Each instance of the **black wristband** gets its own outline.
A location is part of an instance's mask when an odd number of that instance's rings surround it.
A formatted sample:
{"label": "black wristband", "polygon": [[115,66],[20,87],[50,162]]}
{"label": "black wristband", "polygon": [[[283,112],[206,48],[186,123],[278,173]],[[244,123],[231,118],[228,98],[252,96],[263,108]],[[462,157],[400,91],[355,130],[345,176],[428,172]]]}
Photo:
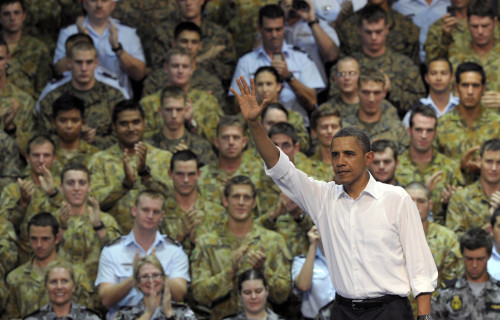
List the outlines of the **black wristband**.
{"label": "black wristband", "polygon": [[59,192],[57,188],[56,188],[54,193],[49,195],[49,198],[53,198],[57,196]]}
{"label": "black wristband", "polygon": [[151,175],[151,171],[149,166],[145,165],[143,169],[138,172],[138,174],[140,177],[149,176]]}
{"label": "black wristband", "polygon": [[123,50],[122,44],[120,43],[119,42],[118,47],[114,48],[112,48],[112,51],[116,53],[117,52],[121,50]]}
{"label": "black wristband", "polygon": [[15,124],[14,125],[12,129],[7,129],[3,130],[9,135],[12,135],[16,133],[17,128]]}
{"label": "black wristband", "polygon": [[122,182],[123,189],[124,188],[129,190],[133,188],[133,184],[126,183],[128,182],[125,180]]}
{"label": "black wristband", "polygon": [[105,226],[103,222],[101,221],[99,226],[95,227],[97,226],[93,226],[94,231],[98,231],[105,228]]}
{"label": "black wristband", "polygon": [[318,18],[315,18],[314,20],[307,22],[308,26],[311,27],[315,24],[319,23],[319,22]]}

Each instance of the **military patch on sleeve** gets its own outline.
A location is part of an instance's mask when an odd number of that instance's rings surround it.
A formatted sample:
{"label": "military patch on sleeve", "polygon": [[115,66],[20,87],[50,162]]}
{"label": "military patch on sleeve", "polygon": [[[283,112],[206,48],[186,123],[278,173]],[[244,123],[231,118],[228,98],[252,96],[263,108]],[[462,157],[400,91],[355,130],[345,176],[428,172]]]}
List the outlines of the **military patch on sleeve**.
{"label": "military patch on sleeve", "polygon": [[495,312],[499,312],[500,314],[500,304],[496,303],[485,303],[486,310],[488,311]]}
{"label": "military patch on sleeve", "polygon": [[460,296],[458,295],[454,295],[450,303],[452,310],[456,311],[460,310],[463,306],[463,302]]}

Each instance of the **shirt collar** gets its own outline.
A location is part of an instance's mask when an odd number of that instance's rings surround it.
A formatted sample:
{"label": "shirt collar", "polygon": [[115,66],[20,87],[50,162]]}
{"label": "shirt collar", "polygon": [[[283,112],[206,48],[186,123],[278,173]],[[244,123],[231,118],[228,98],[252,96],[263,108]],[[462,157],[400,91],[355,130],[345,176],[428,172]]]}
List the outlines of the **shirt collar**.
{"label": "shirt collar", "polygon": [[[134,233],[132,228],[132,231],[125,237],[124,244],[126,246],[133,245],[140,249],[144,251],[143,249],[136,241]],[[149,248],[149,252],[146,252],[146,254],[149,254],[152,249],[155,248],[161,244],[165,244],[165,240],[164,239],[159,232],[160,231],[156,231],[155,238],[153,245]]]}
{"label": "shirt collar", "polygon": [[[381,192],[377,186],[378,182],[373,177],[369,171],[367,171],[369,175],[369,180],[365,188],[360,194],[358,198],[359,198],[364,194],[370,195],[376,199],[380,198]],[[345,193],[345,196],[350,197],[342,186],[341,187],[341,194],[338,195],[340,196]]]}
{"label": "shirt collar", "polygon": [[[291,49],[290,49],[285,40],[284,39],[282,46],[281,52],[285,55],[285,58],[288,57]],[[264,49],[262,43],[256,50],[257,54],[260,56],[265,56],[269,57]]]}

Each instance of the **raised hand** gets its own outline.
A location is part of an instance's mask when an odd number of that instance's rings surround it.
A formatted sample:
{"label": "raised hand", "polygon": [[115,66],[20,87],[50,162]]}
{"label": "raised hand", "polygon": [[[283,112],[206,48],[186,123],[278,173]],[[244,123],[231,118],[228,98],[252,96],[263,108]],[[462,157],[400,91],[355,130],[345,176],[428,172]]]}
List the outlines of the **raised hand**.
{"label": "raised hand", "polygon": [[261,105],[258,104],[256,96],[255,84],[253,78],[250,79],[250,89],[243,75],[238,79],[236,79],[237,85],[242,95],[238,94],[234,88],[230,89],[233,94],[237,99],[239,103],[242,115],[246,121],[258,121],[259,116],[267,104],[267,100],[265,98]]}
{"label": "raised hand", "polygon": [[30,203],[35,190],[34,184],[31,181],[27,180],[23,180],[19,178],[18,177],[19,188],[20,186],[21,197],[19,201],[19,205],[24,208],[28,207]]}
{"label": "raised hand", "polygon": [[147,147],[145,143],[141,141],[134,145],[134,151],[138,159],[137,166],[137,172],[141,171],[145,168],[146,164],[147,154]]}
{"label": "raised hand", "polygon": [[173,314],[173,310],[171,302],[171,294],[168,282],[168,280],[165,276],[164,285],[163,296],[162,307],[164,312],[167,319],[171,318]]}
{"label": "raised hand", "polygon": [[59,218],[60,228],[64,230],[68,228],[69,219],[70,215],[70,205],[65,201],[63,201],[61,209],[60,208]]}
{"label": "raised hand", "polygon": [[43,165],[41,166],[42,174],[39,178],[40,182],[40,186],[45,193],[50,196],[54,194],[57,190],[55,186],[52,174],[50,170]]}
{"label": "raised hand", "polygon": [[442,172],[441,170],[436,172],[432,175],[425,181],[425,185],[429,191],[430,192],[432,193],[433,189],[434,190],[438,183],[442,181],[443,179],[443,170]]}
{"label": "raised hand", "polygon": [[243,259],[245,255],[248,250],[248,245],[244,245],[240,247],[237,250],[233,251],[232,258],[232,269],[235,275],[241,266],[243,262]]}
{"label": "raised hand", "polygon": [[91,205],[91,207],[89,211],[88,209],[89,214],[89,218],[91,222],[94,227],[98,227],[100,224],[100,207],[98,201],[93,197],[89,197],[89,199],[88,199]]}
{"label": "raised hand", "polygon": [[131,186],[135,183],[135,177],[134,172],[132,169],[130,162],[129,150],[125,148],[123,156],[123,166],[125,177],[126,182]]}
{"label": "raised hand", "polygon": [[264,272],[264,268],[266,259],[266,256],[264,248],[260,247],[262,248],[259,250],[251,250],[248,254],[248,260],[254,269],[261,270],[259,271]]}
{"label": "raised hand", "polygon": [[311,246],[312,245],[317,245],[321,239],[319,232],[316,226],[314,226],[308,231],[307,235]]}

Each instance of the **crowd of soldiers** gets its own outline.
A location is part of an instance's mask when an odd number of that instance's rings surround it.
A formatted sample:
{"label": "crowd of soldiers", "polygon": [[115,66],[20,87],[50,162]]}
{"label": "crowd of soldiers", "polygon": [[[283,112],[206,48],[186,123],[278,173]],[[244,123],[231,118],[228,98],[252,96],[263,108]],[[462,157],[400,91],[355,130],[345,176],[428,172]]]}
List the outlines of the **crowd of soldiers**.
{"label": "crowd of soldiers", "polygon": [[[500,131],[500,27],[497,23],[498,7],[491,0],[431,0],[425,1],[391,0],[233,0],[0,0],[0,319],[23,319],[52,301],[46,290],[44,269],[53,261],[66,260],[74,266],[73,301],[113,320],[123,307],[135,307],[144,297],[134,283],[133,270],[140,256],[157,255],[167,277],[172,301],[200,319],[221,319],[241,312],[237,277],[250,268],[258,269],[267,279],[270,306],[285,319],[313,319],[320,309],[301,315],[301,300],[312,299],[295,286],[291,271],[293,257],[305,257],[310,248],[312,221],[304,211],[283,194],[269,177],[239,112],[239,105],[230,90],[241,76],[253,84],[258,102],[267,101],[261,120],[272,141],[288,156],[294,165],[317,180],[336,181],[331,166],[330,141],[340,128],[354,126],[364,129],[370,137],[375,158],[369,169],[375,180],[405,187],[419,209],[424,231],[439,272],[439,287],[432,301],[436,319],[465,316],[497,320],[500,305],[500,218]],[[480,279],[472,276],[469,252],[478,249],[466,247],[470,228],[488,229],[490,245],[482,265],[489,283],[470,292],[453,293]]]}

